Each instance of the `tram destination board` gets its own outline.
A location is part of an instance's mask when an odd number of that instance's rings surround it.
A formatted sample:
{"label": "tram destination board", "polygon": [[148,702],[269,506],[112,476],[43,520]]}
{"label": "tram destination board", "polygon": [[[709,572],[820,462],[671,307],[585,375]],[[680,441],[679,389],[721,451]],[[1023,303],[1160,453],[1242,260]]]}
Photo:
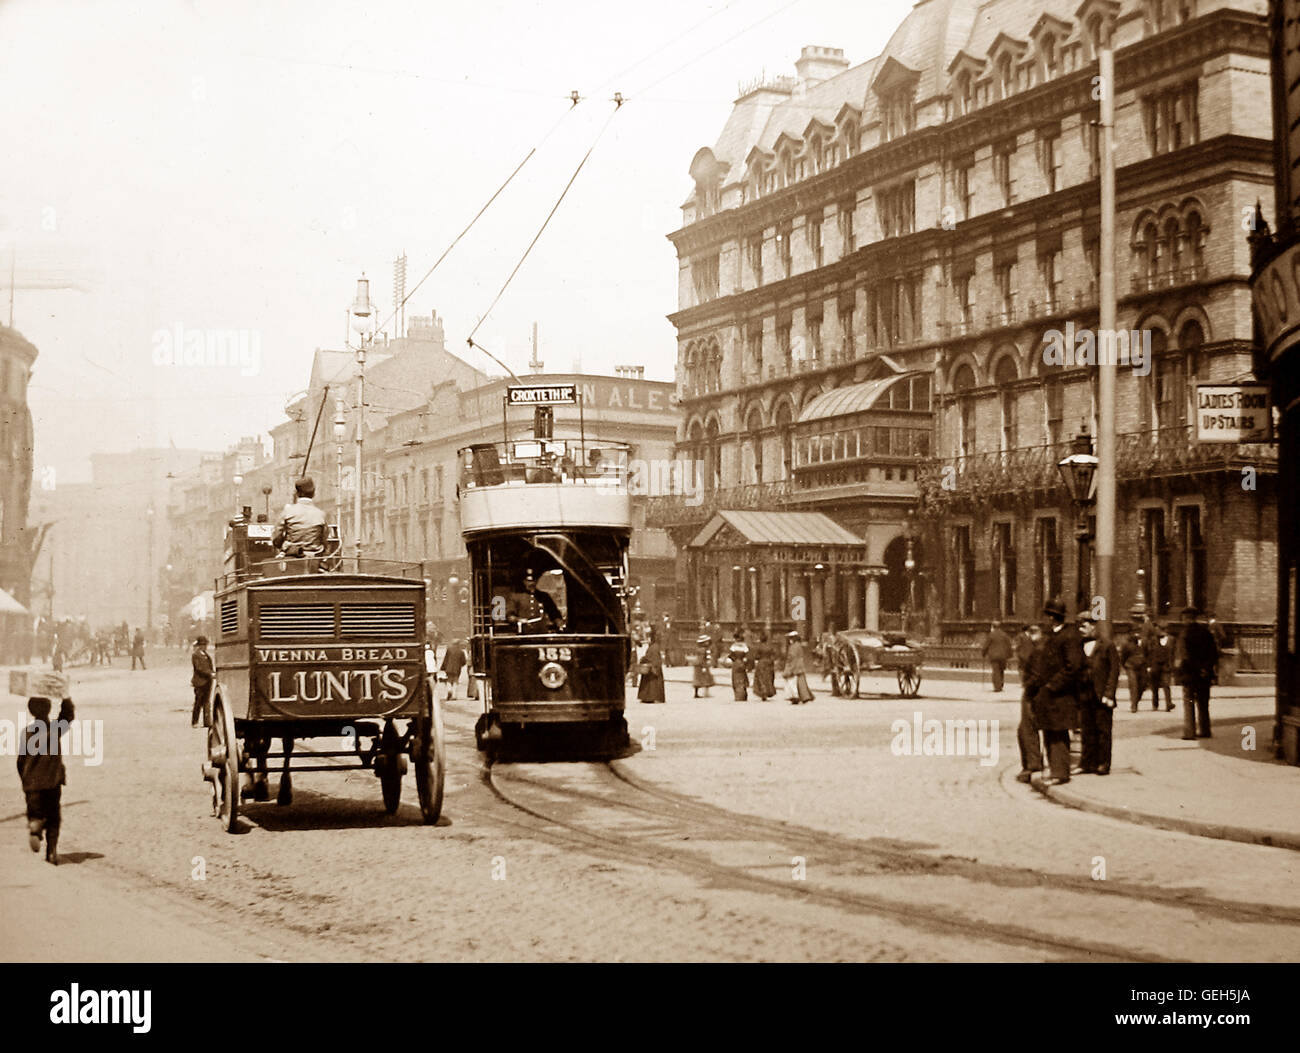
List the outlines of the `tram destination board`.
{"label": "tram destination board", "polygon": [[507,391],[507,403],[512,406],[539,406],[572,405],[577,403],[577,385],[573,383],[564,384],[508,386]]}

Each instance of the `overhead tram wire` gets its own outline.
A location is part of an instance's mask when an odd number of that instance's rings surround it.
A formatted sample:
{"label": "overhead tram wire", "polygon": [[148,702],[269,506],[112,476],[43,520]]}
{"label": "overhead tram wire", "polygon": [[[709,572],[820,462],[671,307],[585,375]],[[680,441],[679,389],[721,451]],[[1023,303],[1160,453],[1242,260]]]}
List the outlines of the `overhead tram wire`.
{"label": "overhead tram wire", "polygon": [[474,340],[474,336],[500,300],[554,216],[616,114],[620,111],[626,100],[617,93],[614,100],[616,106],[599,130],[595,138],[577,166],[538,230],[500,289],[474,327],[467,339],[467,344],[471,347],[476,347],[508,372],[513,379],[519,379],[507,366]]}

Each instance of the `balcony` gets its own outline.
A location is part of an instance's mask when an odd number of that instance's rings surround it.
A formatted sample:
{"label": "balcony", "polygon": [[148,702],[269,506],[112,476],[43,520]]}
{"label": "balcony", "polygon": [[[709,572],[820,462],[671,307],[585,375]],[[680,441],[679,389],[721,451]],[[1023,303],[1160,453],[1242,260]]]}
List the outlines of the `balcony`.
{"label": "balcony", "polygon": [[667,529],[703,526],[717,510],[779,510],[789,503],[791,488],[789,481],[777,481],[704,491],[691,495],[674,495],[654,496],[647,499],[646,510],[646,526]]}
{"label": "balcony", "polygon": [[1184,267],[1151,273],[1134,274],[1131,279],[1131,293],[1140,294],[1185,285],[1199,283],[1206,278],[1206,270],[1203,264],[1195,264]]}
{"label": "balcony", "polygon": [[[917,484],[923,506],[938,509],[952,502],[1053,489],[1062,487],[1057,465],[1069,452],[1070,441],[948,458],[932,458],[918,463]],[[1264,444],[1198,443],[1192,425],[1116,435],[1116,473],[1120,481],[1238,470],[1247,465],[1265,472],[1277,472],[1277,447]]]}

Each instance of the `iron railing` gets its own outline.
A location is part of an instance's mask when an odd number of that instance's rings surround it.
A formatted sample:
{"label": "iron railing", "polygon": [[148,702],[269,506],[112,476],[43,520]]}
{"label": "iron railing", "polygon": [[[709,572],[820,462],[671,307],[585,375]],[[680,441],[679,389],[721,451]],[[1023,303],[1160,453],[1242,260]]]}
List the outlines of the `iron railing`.
{"label": "iron railing", "polygon": [[647,499],[646,520],[648,526],[667,529],[705,523],[717,510],[776,510],[782,508],[790,499],[791,489],[789,481],[778,481],[701,491],[695,494],[654,496]]}

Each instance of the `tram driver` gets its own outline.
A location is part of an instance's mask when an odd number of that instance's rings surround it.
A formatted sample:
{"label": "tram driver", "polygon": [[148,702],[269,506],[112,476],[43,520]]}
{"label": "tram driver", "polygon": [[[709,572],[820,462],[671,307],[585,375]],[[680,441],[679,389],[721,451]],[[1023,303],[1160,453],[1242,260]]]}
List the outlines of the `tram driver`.
{"label": "tram driver", "polygon": [[308,476],[295,481],[295,501],[284,506],[277,520],[272,539],[274,546],[287,557],[319,557],[324,555],[328,530],[325,514],[314,503],[314,480]]}
{"label": "tram driver", "polygon": [[523,591],[513,594],[507,608],[507,617],[510,622],[517,624],[521,632],[535,632],[539,633],[559,631],[561,627],[561,617],[557,606],[550,594],[538,588],[536,572],[531,568],[526,568],[523,580]]}

